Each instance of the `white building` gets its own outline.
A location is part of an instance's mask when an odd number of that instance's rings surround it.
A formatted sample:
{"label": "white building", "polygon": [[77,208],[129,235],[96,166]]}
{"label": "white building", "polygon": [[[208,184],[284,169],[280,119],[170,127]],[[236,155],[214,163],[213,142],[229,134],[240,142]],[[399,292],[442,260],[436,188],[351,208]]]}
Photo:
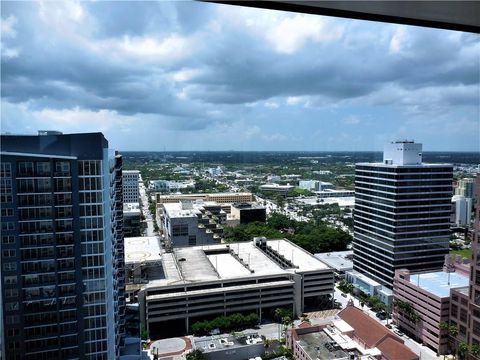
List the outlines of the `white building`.
{"label": "white building", "polygon": [[182,189],[195,189],[195,181],[191,180],[185,181],[181,181],[159,180],[151,180],[149,183],[149,189],[151,190],[163,192],[176,192]]}
{"label": "white building", "polygon": [[332,183],[315,180],[301,180],[299,183],[299,187],[302,189],[314,191],[323,191],[329,189],[334,189],[334,187]]}
{"label": "white building", "polygon": [[456,226],[467,226],[470,224],[472,216],[472,199],[461,195],[456,195],[452,197],[452,207],[453,217],[452,222],[454,222]]}
{"label": "white building", "polygon": [[[295,315],[302,314],[305,304],[321,296],[332,295],[334,291],[334,281],[333,270],[309,253],[287,240],[267,240],[263,238],[256,238],[251,242],[192,247],[176,248],[170,253],[163,253],[162,258],[163,275],[158,278],[149,277],[149,283],[143,286],[138,294],[141,321],[152,336],[156,336],[162,332],[187,332],[191,324],[206,317],[248,311],[257,312],[261,320],[263,312],[280,307],[290,307]],[[130,259],[127,251],[126,258]]]}
{"label": "white building", "polygon": [[294,186],[289,184],[285,185],[281,185],[274,183],[270,184],[268,184],[260,185],[260,189],[264,191],[268,191],[277,192],[285,194],[294,189],[296,187]]}
{"label": "white building", "polygon": [[125,170],[122,172],[123,180],[123,201],[126,203],[139,203],[139,185],[140,171],[136,170]]}
{"label": "white building", "polygon": [[383,163],[356,163],[355,179],[354,240],[353,244],[354,256],[354,270],[364,274],[383,285],[392,287],[395,269],[404,268],[414,271],[423,271],[441,269],[449,247],[452,186],[453,170],[451,164],[430,164],[422,163],[422,145],[406,140],[385,145]]}

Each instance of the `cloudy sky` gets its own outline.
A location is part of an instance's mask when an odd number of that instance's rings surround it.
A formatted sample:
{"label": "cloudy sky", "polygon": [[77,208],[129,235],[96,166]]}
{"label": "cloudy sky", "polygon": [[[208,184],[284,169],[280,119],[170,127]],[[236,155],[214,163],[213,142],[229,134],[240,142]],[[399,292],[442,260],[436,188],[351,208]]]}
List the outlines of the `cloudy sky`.
{"label": "cloudy sky", "polygon": [[126,150],[380,150],[387,141],[407,138],[422,142],[425,150],[480,151],[480,109],[479,64],[480,44],[478,35],[458,32],[203,3],[181,2],[7,2],[1,1],[1,132],[34,133],[39,129],[54,129],[66,132],[102,131],[114,148]]}

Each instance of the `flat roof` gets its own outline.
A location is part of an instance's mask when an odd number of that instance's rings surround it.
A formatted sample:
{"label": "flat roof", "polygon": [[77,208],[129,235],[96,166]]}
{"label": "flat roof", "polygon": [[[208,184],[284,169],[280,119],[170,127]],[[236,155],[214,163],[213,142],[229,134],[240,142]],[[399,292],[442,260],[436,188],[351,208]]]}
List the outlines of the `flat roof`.
{"label": "flat roof", "polygon": [[172,203],[165,203],[161,205],[165,208],[165,212],[170,218],[191,217],[197,217],[197,215],[200,211],[192,206],[192,207],[188,209],[184,208],[183,204],[179,201],[180,202]]}
{"label": "flat roof", "polygon": [[439,297],[448,297],[450,293],[450,289],[454,288],[458,288],[468,286],[469,282],[469,277],[453,272],[449,273],[441,271],[437,272],[433,272],[417,274],[410,274],[410,283],[411,283]]}
{"label": "flat roof", "polygon": [[354,251],[344,251],[346,252],[330,253],[318,253],[313,256],[325,263],[330,267],[338,271],[347,271],[353,269],[353,261],[346,258],[346,256],[352,255]]}
{"label": "flat roof", "polygon": [[256,344],[260,344],[264,342],[257,333],[250,333],[237,336],[227,335],[209,336],[194,338],[195,349],[202,349],[205,353],[212,352],[224,349],[228,349]]}
{"label": "flat roof", "polygon": [[155,286],[171,284],[179,279],[188,282],[196,282],[211,281],[221,279],[227,279],[244,278],[252,276],[278,275],[295,272],[305,272],[323,270],[330,270],[327,265],[306,251],[285,239],[267,240],[267,245],[293,263],[298,268],[284,269],[255,245],[253,241],[228,244],[218,244],[201,246],[174,248],[172,253],[164,253],[162,262],[165,273],[165,279],[151,281],[150,284]]}
{"label": "flat roof", "polygon": [[409,168],[430,167],[443,167],[447,166],[449,167],[453,167],[453,165],[452,164],[444,163],[430,163],[412,164],[403,164],[405,165],[397,164],[386,164],[382,162],[377,162],[373,163],[356,163],[356,165],[366,166],[370,166],[394,168]]}
{"label": "flat roof", "polygon": [[126,265],[131,264],[136,264],[148,262],[160,261],[162,257],[161,252],[161,248],[159,240],[157,237],[125,237],[124,240],[125,262]]}

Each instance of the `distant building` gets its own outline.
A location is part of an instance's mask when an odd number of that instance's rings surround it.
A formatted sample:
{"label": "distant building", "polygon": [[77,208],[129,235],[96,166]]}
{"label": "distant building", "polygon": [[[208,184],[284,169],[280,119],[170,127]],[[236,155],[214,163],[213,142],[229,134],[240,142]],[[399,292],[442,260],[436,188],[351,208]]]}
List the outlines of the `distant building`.
{"label": "distant building", "polygon": [[316,196],[321,199],[330,198],[350,197],[354,197],[355,195],[355,191],[351,190],[340,190],[326,189],[328,190],[324,190],[317,192],[316,191]]}
{"label": "distant building", "polygon": [[354,286],[354,291],[358,293],[358,292],[363,293],[369,296],[376,296],[386,305],[390,306],[393,302],[393,291],[389,288],[385,286],[366,275],[355,270],[351,270],[345,272],[345,279]]}
{"label": "distant building", "polygon": [[295,187],[295,186],[289,184],[285,185],[281,185],[274,183],[272,184],[268,184],[260,185],[260,190],[266,191],[277,192],[281,193],[285,195],[290,191],[296,188]]}
{"label": "distant building", "polygon": [[241,225],[246,224],[257,221],[262,222],[266,222],[266,207],[262,206],[255,203],[236,203],[231,206],[230,216],[227,217],[227,223],[230,225],[235,225],[239,224]]}
{"label": "distant building", "polygon": [[353,259],[355,270],[390,288],[393,286],[394,270],[406,268],[412,271],[440,270],[445,256],[449,250],[452,185],[452,164],[427,164],[422,162],[422,145],[411,141],[399,141],[385,145],[383,163],[357,163],[355,170],[355,193]]}
{"label": "distant building", "polygon": [[139,196],[139,185],[140,171],[136,170],[126,170],[122,172],[123,180],[123,203],[137,203],[140,201]]}
{"label": "distant building", "polygon": [[299,188],[312,191],[323,191],[329,189],[334,189],[334,187],[332,183],[319,181],[317,180],[301,180],[299,183]]}
{"label": "distant building", "polygon": [[[291,308],[296,317],[303,312],[306,304],[312,303],[322,296],[332,295],[334,291],[333,271],[309,253],[287,240],[266,240],[262,238],[257,238],[250,242],[178,248],[174,248],[173,252],[161,254],[162,272],[153,267],[147,270],[148,284],[139,287],[138,295],[141,321],[152,336],[159,336],[162,332],[170,334],[188,332],[192,323],[206,317],[242,312],[256,312],[261,320],[264,312],[280,307]],[[133,251],[138,253],[142,247],[138,246]],[[130,257],[126,249],[127,264]]]}
{"label": "distant building", "polygon": [[462,195],[454,195],[452,198],[452,222],[457,226],[469,226],[471,221],[472,215],[472,198],[467,198]]}
{"label": "distant building", "polygon": [[187,194],[165,195],[160,194],[156,192],[156,200],[157,204],[170,203],[175,203],[181,201],[189,200],[192,201],[201,200],[206,202],[213,201],[221,204],[226,203],[233,203],[252,202],[254,201],[254,197],[252,193],[245,192],[241,192],[235,193],[205,193]]}
{"label": "distant building", "polygon": [[449,321],[450,298],[450,289],[468,286],[468,277],[461,273],[440,271],[427,273],[412,274],[409,270],[398,269],[395,273],[394,284],[394,302],[399,301],[410,304],[412,308],[419,317],[419,319],[413,319],[405,310],[401,309],[397,305],[393,307],[392,319],[396,325],[410,337],[422,343],[438,353],[446,353],[448,345],[448,333],[439,329],[439,323]]}
{"label": "distant building", "polygon": [[176,192],[183,189],[194,189],[196,184],[194,180],[186,181],[180,181],[160,180],[150,180],[149,183],[149,189],[154,191],[165,192]]}
{"label": "distant building", "polygon": [[340,251],[336,252],[320,253],[314,254],[314,256],[326,264],[335,271],[336,278],[344,278],[347,271],[351,271],[353,268],[353,253],[352,249],[347,251]]}
{"label": "distant building", "polygon": [[132,237],[141,235],[141,212],[139,203],[123,203],[123,228],[125,237]]}
{"label": "distant building", "polygon": [[455,190],[455,194],[458,195],[464,196],[465,198],[469,198],[474,199],[475,197],[475,179],[473,178],[465,178],[459,180],[457,186]]}
{"label": "distant building", "polygon": [[281,176],[275,175],[271,175],[267,176],[267,182],[270,183],[277,183],[281,181]]}
{"label": "distant building", "polygon": [[205,171],[212,176],[216,177],[217,176],[222,176],[224,172],[220,166],[219,166],[215,168],[209,168]]}
{"label": "distant building", "polygon": [[263,356],[265,352],[265,347],[262,338],[256,333],[248,333],[250,334],[228,335],[209,336],[201,337],[195,337],[193,340],[193,349],[200,349],[209,360],[222,360],[226,359],[231,360],[244,360]]}
{"label": "distant building", "polygon": [[419,360],[419,356],[413,352],[405,345],[403,340],[391,331],[361,310],[349,303],[330,324],[315,326],[303,322],[298,328],[287,331],[287,347],[291,349],[295,360],[316,359],[331,359],[338,358],[342,359],[389,360]]}
{"label": "distant building", "polygon": [[177,247],[203,245],[219,243],[223,237],[223,225],[226,220],[226,214],[222,209],[220,205],[214,202],[186,202],[168,203],[162,204],[159,209],[161,220],[161,226],[167,247]]}

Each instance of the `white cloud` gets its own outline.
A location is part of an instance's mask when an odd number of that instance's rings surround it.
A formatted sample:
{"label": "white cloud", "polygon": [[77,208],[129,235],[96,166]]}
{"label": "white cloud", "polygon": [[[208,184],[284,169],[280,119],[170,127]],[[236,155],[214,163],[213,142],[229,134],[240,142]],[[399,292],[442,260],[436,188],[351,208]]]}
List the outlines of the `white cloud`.
{"label": "white cloud", "polygon": [[13,15],[9,15],[6,19],[2,18],[0,20],[0,25],[1,37],[4,38],[13,38],[16,36],[16,32],[15,28],[14,28],[17,22],[17,18]]}
{"label": "white cloud", "polygon": [[179,82],[183,82],[188,81],[192,79],[201,74],[202,74],[202,70],[198,69],[190,68],[182,68],[182,69],[173,73],[172,77],[174,81]]}
{"label": "white cloud", "polygon": [[389,48],[389,53],[392,54],[400,54],[408,45],[409,40],[408,35],[404,26],[398,26],[395,31],[390,41]]}
{"label": "white cloud", "polygon": [[266,102],[265,101],[264,106],[271,109],[277,109],[279,106],[279,104],[275,102]]}
{"label": "white cloud", "polygon": [[115,111],[103,109],[96,111],[81,109],[78,107],[68,109],[52,109],[46,108],[39,111],[33,111],[32,114],[37,120],[43,123],[51,125],[54,129],[66,132],[79,131],[100,131],[104,132],[109,130],[111,128],[115,128],[121,131],[126,131],[134,121],[133,117],[120,115]]}
{"label": "white cloud", "polygon": [[337,40],[342,36],[343,28],[339,26],[335,26],[328,24],[327,20],[320,17],[303,15],[299,14],[294,16],[283,19],[269,29],[266,34],[266,38],[272,45],[275,50],[280,53],[293,54],[303,47],[308,40],[316,43]]}
{"label": "white cloud", "polygon": [[15,58],[19,56],[19,50],[16,48],[11,48],[5,47],[3,43],[0,43],[1,53],[1,57],[4,58],[8,59]]}
{"label": "white cloud", "polygon": [[286,103],[289,105],[295,105],[299,104],[302,100],[301,97],[291,96],[292,97],[287,97]]}

